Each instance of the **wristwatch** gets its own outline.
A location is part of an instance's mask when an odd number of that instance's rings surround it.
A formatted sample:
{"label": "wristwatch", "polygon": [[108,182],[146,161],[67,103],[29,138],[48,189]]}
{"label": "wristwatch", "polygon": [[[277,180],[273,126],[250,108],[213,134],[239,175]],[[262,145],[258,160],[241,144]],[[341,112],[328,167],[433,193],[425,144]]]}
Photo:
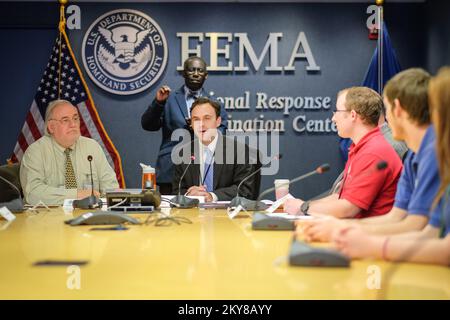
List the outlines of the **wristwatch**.
{"label": "wristwatch", "polygon": [[300,208],[301,213],[305,214],[303,215],[308,215],[309,205],[310,207],[310,201],[304,201]]}

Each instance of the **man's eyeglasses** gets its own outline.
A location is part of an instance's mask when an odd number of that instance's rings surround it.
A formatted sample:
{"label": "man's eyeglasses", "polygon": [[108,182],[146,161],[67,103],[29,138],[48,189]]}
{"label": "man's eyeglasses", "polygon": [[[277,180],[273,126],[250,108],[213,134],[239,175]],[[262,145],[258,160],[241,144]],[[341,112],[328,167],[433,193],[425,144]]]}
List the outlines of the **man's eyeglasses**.
{"label": "man's eyeglasses", "polygon": [[351,110],[339,110],[337,109],[333,111],[332,110],[333,116],[338,112],[351,112]]}
{"label": "man's eyeglasses", "polygon": [[60,122],[63,125],[67,126],[71,124],[73,121],[76,125],[77,124],[80,122],[80,118],[78,115],[71,118],[67,117],[64,117],[60,119],[50,119],[48,120],[52,120]]}

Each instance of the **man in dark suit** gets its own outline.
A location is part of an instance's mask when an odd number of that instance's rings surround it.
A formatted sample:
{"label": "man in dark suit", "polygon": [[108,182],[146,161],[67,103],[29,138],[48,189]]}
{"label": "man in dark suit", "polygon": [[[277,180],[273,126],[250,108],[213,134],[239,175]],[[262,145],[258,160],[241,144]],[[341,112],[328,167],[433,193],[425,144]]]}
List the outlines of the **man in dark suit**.
{"label": "man in dark suit", "polygon": [[[193,163],[189,166],[183,179],[181,178],[189,163],[188,161],[175,166],[173,185],[174,192],[194,196],[204,196],[206,202],[221,200],[225,201],[230,200],[237,195],[238,186],[243,179],[252,173],[257,164],[256,151],[252,155],[248,146],[233,139],[222,135],[218,129],[222,120],[220,116],[220,105],[216,102],[207,98],[198,98],[193,104],[191,110],[191,123],[195,137],[190,143],[181,146],[178,153],[184,158],[188,155],[192,155]],[[255,184],[259,176],[256,174],[241,185],[238,195],[248,198],[253,198]]]}
{"label": "man in dark suit", "polygon": [[[183,76],[185,80],[185,85],[173,93],[169,87],[165,85],[158,90],[155,98],[151,104],[142,116],[141,121],[142,128],[149,131],[157,131],[162,128],[162,138],[156,166],[157,182],[160,188],[161,194],[172,194],[173,164],[171,160],[171,154],[173,147],[179,143],[179,141],[171,141],[172,133],[177,129],[182,128],[189,129],[188,120],[190,117],[190,108],[195,99],[201,96],[207,96],[207,91],[203,89],[203,85],[208,76],[206,63],[201,57],[191,56],[184,63]],[[225,134],[227,115],[224,108],[221,108],[221,122],[218,130]]]}

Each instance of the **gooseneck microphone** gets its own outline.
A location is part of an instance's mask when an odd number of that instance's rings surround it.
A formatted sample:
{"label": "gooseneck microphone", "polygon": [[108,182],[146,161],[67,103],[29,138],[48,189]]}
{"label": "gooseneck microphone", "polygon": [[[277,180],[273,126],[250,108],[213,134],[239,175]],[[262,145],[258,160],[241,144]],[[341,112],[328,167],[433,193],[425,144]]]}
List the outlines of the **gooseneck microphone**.
{"label": "gooseneck microphone", "polygon": [[[384,160],[379,160],[375,165],[368,168],[364,170],[354,177],[352,181],[357,181],[363,178],[373,174],[376,172],[379,172],[384,170],[388,168],[388,163]],[[339,193],[339,197],[340,197],[343,191],[343,184],[346,180],[346,176],[344,174],[341,181],[337,184],[340,188]]]}
{"label": "gooseneck microphone", "polygon": [[[247,198],[239,196],[239,190],[243,183],[256,174],[261,171],[263,167],[261,166],[259,169],[253,172],[244,178],[239,184],[237,188],[237,192],[236,197],[234,197],[231,201],[229,206],[232,207],[236,207],[240,205],[243,209],[248,210],[246,211],[261,210],[267,208],[268,206],[262,202],[257,203],[257,201],[247,199]],[[280,154],[278,154],[273,157],[269,163],[269,166],[273,161],[277,160],[280,160],[283,156]]]}
{"label": "gooseneck microphone", "polygon": [[[311,176],[318,174],[322,174],[330,170],[330,165],[328,164],[322,164],[314,170],[298,177],[297,177],[290,181],[283,184],[278,185],[277,187],[282,187],[287,186],[305,179]],[[272,188],[267,189],[260,194],[257,199],[257,201],[260,201],[263,197],[271,192],[275,191],[275,187],[270,187]]]}
{"label": "gooseneck microphone", "polygon": [[88,160],[90,165],[91,185],[91,195],[82,199],[78,200],[74,200],[72,205],[74,209],[75,208],[86,209],[90,209],[97,208],[102,206],[102,201],[94,195],[93,173],[92,168],[92,162],[93,158],[92,155],[88,155],[87,160]]}
{"label": "gooseneck microphone", "polygon": [[381,171],[382,170],[386,169],[388,167],[388,163],[386,161],[382,160],[378,162],[376,166],[377,170]]}
{"label": "gooseneck microphone", "polygon": [[180,178],[178,186],[178,195],[176,195],[173,199],[172,198],[170,203],[171,207],[181,208],[180,209],[197,207],[199,203],[199,199],[193,199],[181,194],[181,184],[185,175],[186,175],[187,171],[195,159],[195,155],[191,155],[190,160],[190,161],[186,167],[181,177]]}
{"label": "gooseneck microphone", "polygon": [[375,173],[376,172],[382,171],[388,168],[388,164],[385,160],[381,160],[376,163],[376,164],[369,167],[362,171],[357,175],[354,176],[354,180],[363,178]]}
{"label": "gooseneck microphone", "polygon": [[90,168],[91,184],[91,196],[94,196],[94,189],[93,176],[92,165],[92,161],[93,157],[90,155],[88,155],[87,159],[89,162]]}
{"label": "gooseneck microphone", "polygon": [[24,205],[20,190],[11,182],[2,176],[0,174],[0,179],[9,185],[16,193],[17,191],[18,198],[13,199],[5,202],[0,202],[0,207],[6,206],[11,212],[22,212],[24,209]]}
{"label": "gooseneck microphone", "polygon": [[191,165],[194,160],[195,162],[195,157],[196,156],[192,155],[191,154],[190,161],[186,167],[181,177],[180,178],[178,186],[178,196],[180,196],[181,190],[181,184],[184,177],[187,172],[187,171]]}

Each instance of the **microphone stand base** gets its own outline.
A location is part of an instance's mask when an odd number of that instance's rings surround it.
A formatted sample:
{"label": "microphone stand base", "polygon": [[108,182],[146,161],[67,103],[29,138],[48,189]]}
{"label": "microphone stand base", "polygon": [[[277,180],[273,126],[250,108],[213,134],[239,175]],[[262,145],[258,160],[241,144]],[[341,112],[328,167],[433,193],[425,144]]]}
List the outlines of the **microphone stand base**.
{"label": "microphone stand base", "polygon": [[244,210],[249,211],[265,210],[270,206],[260,201],[256,201],[247,199],[243,197],[236,196],[236,197],[232,199],[229,205],[231,207],[236,207],[240,205]]}
{"label": "microphone stand base", "polygon": [[183,195],[178,195],[171,199],[171,207],[174,207],[182,209],[193,208],[198,207],[199,205],[199,200],[190,198]]}
{"label": "microphone stand base", "polygon": [[289,264],[293,266],[314,267],[350,267],[350,259],[336,250],[314,247],[302,242],[294,240],[291,245],[289,256]]}
{"label": "microphone stand base", "polygon": [[17,198],[10,201],[0,203],[0,208],[6,206],[11,212],[18,213],[22,212],[25,210],[23,201],[21,198]]}
{"label": "microphone stand base", "polygon": [[72,206],[73,204],[73,208],[87,209],[91,209],[98,208],[102,206],[102,201],[95,196],[93,195],[91,195],[87,197],[79,200],[74,200]]}
{"label": "microphone stand base", "polygon": [[262,212],[254,212],[252,220],[252,230],[284,230],[295,231],[295,226],[294,221],[287,219],[282,217],[270,216]]}

